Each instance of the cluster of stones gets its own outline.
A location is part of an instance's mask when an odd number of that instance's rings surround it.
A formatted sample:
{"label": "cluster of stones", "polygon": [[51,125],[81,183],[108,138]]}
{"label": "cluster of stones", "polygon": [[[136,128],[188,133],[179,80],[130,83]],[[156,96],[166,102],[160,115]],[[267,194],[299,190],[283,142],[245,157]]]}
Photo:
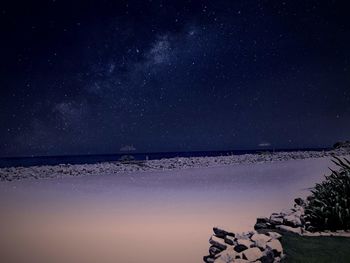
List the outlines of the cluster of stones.
{"label": "cluster of stones", "polygon": [[269,218],[263,217],[258,217],[254,227],[256,230],[265,229],[276,229],[280,231],[285,232],[293,233],[298,235],[307,236],[337,236],[350,237],[350,232],[348,231],[342,230],[334,232],[328,231],[319,232],[314,230],[316,230],[306,218],[305,215],[305,208],[306,204],[304,200],[300,198],[295,198],[295,203],[293,208],[282,211],[279,213],[272,213]]}
{"label": "cluster of stones", "polygon": [[279,240],[282,236],[275,232],[268,232],[265,234],[260,234],[255,231],[240,233],[240,234],[227,231],[221,228],[213,227],[214,234],[209,240],[210,245],[209,251],[209,255],[203,257],[204,262],[211,263],[248,263],[252,262],[261,263],[271,263],[280,262],[284,255],[282,246]]}
{"label": "cluster of stones", "polygon": [[259,229],[277,229],[282,231],[295,233],[300,235],[307,231],[312,230],[310,223],[305,221],[305,210],[304,212],[305,202],[300,198],[298,198],[294,200],[295,202],[294,207],[291,209],[284,210],[279,213],[272,213],[269,218],[263,217],[258,217],[254,229],[258,230]]}
{"label": "cluster of stones", "polygon": [[174,158],[155,160],[128,162],[130,163],[114,162],[91,164],[78,164],[74,165],[68,164],[49,166],[50,165],[26,167],[20,167],[0,168],[0,181],[10,181],[30,178],[34,179],[45,178],[55,178],[63,176],[98,175],[148,171],[169,170],[176,170],[190,168],[197,168],[221,166],[239,164],[248,164],[281,161],[295,159],[318,158],[333,155],[341,156],[349,154],[349,150],[340,149],[331,151],[308,151],[286,152],[282,152],[258,154],[230,155],[226,156],[204,157]]}

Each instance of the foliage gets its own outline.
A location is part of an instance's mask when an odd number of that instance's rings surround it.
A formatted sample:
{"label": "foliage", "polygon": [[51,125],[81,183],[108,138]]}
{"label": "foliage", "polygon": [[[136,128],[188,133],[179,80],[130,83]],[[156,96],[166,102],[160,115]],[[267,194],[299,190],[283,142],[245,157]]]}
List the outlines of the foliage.
{"label": "foliage", "polygon": [[311,189],[312,195],[308,197],[308,203],[305,210],[306,218],[316,230],[341,230],[350,229],[350,161],[345,158],[343,160],[334,156],[335,160],[332,160],[339,168],[338,172],[331,169],[331,173],[329,176],[325,176],[326,179]]}

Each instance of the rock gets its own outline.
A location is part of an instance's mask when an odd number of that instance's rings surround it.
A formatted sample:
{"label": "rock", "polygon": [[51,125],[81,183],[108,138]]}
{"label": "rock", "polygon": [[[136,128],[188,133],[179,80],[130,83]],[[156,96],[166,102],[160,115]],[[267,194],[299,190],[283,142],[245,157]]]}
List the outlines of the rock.
{"label": "rock", "polygon": [[273,239],[281,239],[282,235],[276,232],[267,232],[267,236],[268,235]]}
{"label": "rock", "polygon": [[233,232],[229,232],[223,229],[224,228],[215,227],[214,226],[213,231],[217,237],[223,238],[227,235],[232,236],[234,237],[234,233]]}
{"label": "rock", "polygon": [[214,263],[215,261],[215,259],[213,257],[209,256],[204,256],[203,259],[204,262],[209,263]]}
{"label": "rock", "polygon": [[214,235],[210,238],[209,243],[212,245],[222,250],[226,249],[227,248],[227,244],[221,239]]}
{"label": "rock", "polygon": [[281,260],[281,258],[280,257],[276,257],[273,262],[276,263],[280,262]]}
{"label": "rock", "polygon": [[270,228],[271,225],[267,223],[257,223],[254,225],[254,229],[257,230],[262,229],[266,229]]}
{"label": "rock", "polygon": [[231,236],[229,236],[227,235],[224,239],[225,243],[229,244],[230,245],[235,245],[238,243],[235,241],[235,237]]}
{"label": "rock", "polygon": [[259,260],[263,263],[273,263],[274,261],[274,254],[272,250],[267,250],[265,251],[264,252],[264,253],[263,257]]}
{"label": "rock", "polygon": [[250,246],[254,244],[254,243],[248,239],[237,239],[236,241],[238,245],[243,245],[247,247],[247,248],[252,247]]}
{"label": "rock", "polygon": [[258,217],[256,220],[257,225],[259,223],[268,223],[269,221],[270,220],[266,217]]}
{"label": "rock", "polygon": [[278,216],[276,215],[271,215],[271,216],[269,220],[270,224],[277,225],[282,225],[283,223],[283,216],[279,215]]}
{"label": "rock", "polygon": [[255,247],[251,248],[247,248],[249,249],[243,251],[243,258],[248,260],[249,261],[255,261],[259,259],[263,256],[263,253],[261,252],[259,248]]}
{"label": "rock", "polygon": [[236,259],[237,253],[233,248],[234,247],[231,247],[223,251],[219,254],[218,253],[218,257],[215,262],[232,262]]}
{"label": "rock", "polygon": [[301,227],[296,227],[296,228],[288,226],[283,225],[280,225],[276,226],[276,229],[278,229],[285,232],[288,232],[296,234],[301,235],[302,233]]}
{"label": "rock", "polygon": [[251,263],[247,260],[243,259],[237,259],[233,262],[236,263]]}
{"label": "rock", "polygon": [[305,202],[302,198],[295,198],[294,201],[297,205],[304,207],[306,205]]}
{"label": "rock", "polygon": [[223,251],[215,246],[211,246],[209,249],[209,253],[212,257],[213,256]]}
{"label": "rock", "polygon": [[247,249],[248,247],[247,246],[238,244],[238,245],[235,246],[234,249],[237,253],[238,251],[238,253],[243,251]]}
{"label": "rock", "polygon": [[298,218],[296,215],[292,214],[293,215],[285,216],[283,221],[285,225],[291,226],[294,227],[302,226],[302,224],[299,216]]}
{"label": "rock", "polygon": [[252,241],[258,241],[258,240],[262,241],[267,242],[271,240],[271,237],[267,235],[263,234],[254,234],[251,238]]}
{"label": "rock", "polygon": [[279,240],[274,239],[270,241],[266,244],[268,248],[270,248],[273,252],[275,256],[278,256],[282,254],[283,250],[282,246]]}

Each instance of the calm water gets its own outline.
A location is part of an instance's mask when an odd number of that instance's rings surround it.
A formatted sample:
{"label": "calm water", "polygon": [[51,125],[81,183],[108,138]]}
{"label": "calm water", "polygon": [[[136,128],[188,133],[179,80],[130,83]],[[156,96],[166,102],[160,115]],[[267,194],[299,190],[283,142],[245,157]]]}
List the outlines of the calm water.
{"label": "calm water", "polygon": [[26,180],[0,183],[0,255],[2,262],[55,263],[96,263],[122,262],[129,263],[173,263],[181,262],[196,263],[202,262],[202,256],[207,254],[209,246],[208,242],[213,226],[218,225],[238,231],[251,230],[257,216],[266,216],[271,213],[292,206],[294,197],[307,195],[307,188],[321,180],[332,164],[329,158],[295,160],[249,165],[238,165],[208,168],[200,168],[169,171],[141,172],[102,176],[96,175],[39,180]]}

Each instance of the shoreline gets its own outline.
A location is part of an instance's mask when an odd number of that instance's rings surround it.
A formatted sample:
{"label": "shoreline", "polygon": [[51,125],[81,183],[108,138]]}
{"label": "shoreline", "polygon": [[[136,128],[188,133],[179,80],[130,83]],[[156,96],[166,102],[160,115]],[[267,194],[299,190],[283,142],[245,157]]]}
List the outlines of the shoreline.
{"label": "shoreline", "polygon": [[293,160],[300,160],[312,158],[319,158],[331,156],[344,156],[350,153],[349,149],[343,148],[327,151],[296,151],[255,154],[229,155],[225,156],[203,157],[188,157],[166,158],[156,160],[138,161],[130,161],[124,162],[120,161],[114,162],[104,162],[93,164],[70,164],[48,165],[21,167],[14,167],[0,168],[0,181],[9,181],[29,179],[42,179],[96,175],[106,175],[139,172],[165,171],[178,170],[194,168],[205,168],[245,164],[250,164],[274,162]]}

